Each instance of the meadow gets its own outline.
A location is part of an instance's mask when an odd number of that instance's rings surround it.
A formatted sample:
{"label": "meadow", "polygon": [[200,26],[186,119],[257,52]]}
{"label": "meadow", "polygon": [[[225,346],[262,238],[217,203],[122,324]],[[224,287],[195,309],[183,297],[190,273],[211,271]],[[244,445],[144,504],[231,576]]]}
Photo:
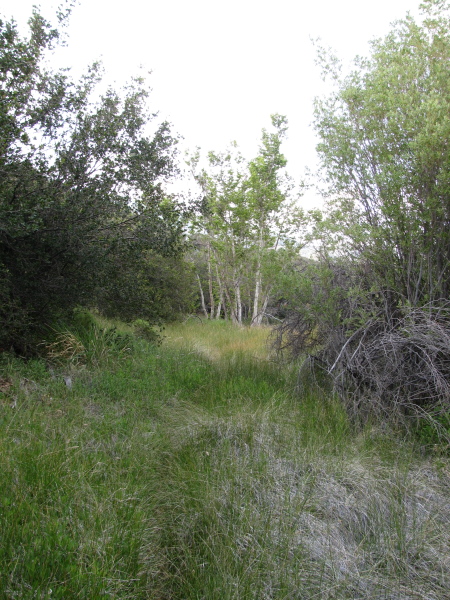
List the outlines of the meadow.
{"label": "meadow", "polygon": [[352,424],[334,395],[298,378],[298,365],[277,360],[266,344],[268,329],[236,327],[224,322],[189,322],[167,326],[161,346],[137,337],[125,326],[100,323],[91,337],[64,330],[47,348],[53,363],[40,359],[25,361],[3,354],[0,362],[0,598],[10,599],[249,600],[335,599],[444,600],[450,594],[450,462],[446,453],[434,451],[406,432],[383,423]]}

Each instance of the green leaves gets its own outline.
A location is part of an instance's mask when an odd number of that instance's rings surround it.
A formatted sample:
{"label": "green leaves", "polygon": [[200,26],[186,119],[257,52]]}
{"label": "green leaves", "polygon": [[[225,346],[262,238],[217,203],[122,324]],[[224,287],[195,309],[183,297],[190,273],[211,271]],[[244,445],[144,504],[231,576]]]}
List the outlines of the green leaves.
{"label": "green leaves", "polygon": [[[148,311],[143,315],[135,312],[144,311],[145,253],[151,250],[161,255],[177,256],[182,248],[182,212],[173,200],[167,200],[163,184],[176,173],[175,160],[176,138],[172,134],[168,123],[160,123],[153,136],[147,136],[146,127],[153,117],[147,105],[148,93],[143,80],[135,79],[121,93],[109,88],[101,97],[95,97],[95,86],[100,76],[99,66],[95,65],[79,82],[72,81],[66,71],[50,72],[41,67],[45,52],[58,42],[59,34],[35,11],[30,21],[30,37],[21,39],[14,23],[0,23],[0,268],[8,280],[8,293],[1,297],[0,318],[12,324],[0,333],[0,344],[12,345],[22,352],[26,352],[34,330],[59,313],[79,303],[96,304],[107,286],[110,297],[114,297],[114,280],[136,284],[127,291],[128,307],[133,306],[133,316],[151,316]],[[114,266],[120,265],[121,278],[114,278]],[[125,296],[123,289],[116,288],[116,297]],[[115,310],[119,315],[124,304],[117,303]]]}
{"label": "green leaves", "polygon": [[[450,242],[448,226],[450,215],[449,177],[450,173],[450,154],[448,143],[450,132],[450,92],[448,63],[450,58],[449,12],[447,3],[432,1],[422,4],[427,18],[419,25],[409,16],[398,23],[386,37],[372,43],[372,53],[369,59],[357,62],[355,72],[340,82],[338,94],[316,104],[316,128],[321,140],[318,149],[332,195],[344,199],[340,206],[347,208],[353,203],[351,224],[342,231],[351,253],[357,248],[361,258],[373,262],[380,275],[380,285],[393,286],[398,294],[415,305],[449,295],[450,289]],[[371,232],[365,241],[355,235],[354,222],[359,222]]]}
{"label": "green leaves", "polygon": [[292,196],[293,184],[285,172],[286,160],[280,149],[287,130],[287,120],[284,116],[272,115],[273,132],[263,129],[258,156],[246,164],[235,143],[222,153],[210,152],[208,156],[209,168],[197,171],[200,158],[198,151],[189,161],[203,193],[201,212],[196,224],[198,233],[196,239],[198,247],[203,243],[206,256],[211,314],[216,300],[220,306],[225,305],[225,313],[238,322],[247,317],[259,325],[265,313],[275,282],[285,267],[291,264],[293,248],[298,248],[301,229],[304,223],[304,216]]}

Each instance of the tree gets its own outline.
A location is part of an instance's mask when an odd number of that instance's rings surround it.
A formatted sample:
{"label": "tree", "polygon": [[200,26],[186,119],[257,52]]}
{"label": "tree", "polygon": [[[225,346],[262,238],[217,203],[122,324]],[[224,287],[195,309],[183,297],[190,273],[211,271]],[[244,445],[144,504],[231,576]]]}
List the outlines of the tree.
{"label": "tree", "polygon": [[283,179],[280,174],[288,162],[280,151],[281,144],[287,130],[287,118],[279,115],[272,115],[272,124],[275,129],[274,134],[263,130],[259,155],[249,163],[248,198],[249,216],[253,233],[253,247],[255,267],[252,325],[260,325],[266,312],[272,286],[274,271],[270,268],[277,263],[276,258],[279,245],[293,239],[294,232],[298,227],[303,216],[302,212],[295,208],[295,203],[289,200],[289,193],[292,187],[287,176]]}
{"label": "tree", "polygon": [[[60,33],[44,20],[35,9],[29,22],[30,34],[28,39],[21,38],[14,22],[0,22],[0,290],[0,317],[4,326],[0,334],[0,346],[26,352],[36,331],[59,313],[74,306],[122,296],[137,298],[144,265],[142,261],[147,250],[163,255],[177,255],[182,247],[182,219],[173,199],[166,198],[162,184],[175,173],[174,152],[176,140],[171,134],[169,123],[161,123],[151,137],[146,132],[153,115],[148,110],[144,80],[134,79],[122,95],[110,88],[102,97],[95,97],[95,88],[100,79],[100,67],[96,65],[77,83],[72,81],[66,71],[50,72],[43,67],[43,58],[59,41]],[[142,294],[140,304],[135,302],[136,311],[146,311]],[[110,301],[109,308],[120,315],[122,309],[119,301],[114,310]]]}
{"label": "tree", "polygon": [[310,352],[315,360],[332,378],[335,388],[360,413],[377,409],[389,414],[449,411],[450,403],[450,308],[448,302],[450,291],[450,98],[449,75],[450,53],[450,16],[448,2],[428,0],[422,5],[423,19],[419,24],[410,15],[397,23],[386,37],[373,42],[371,57],[357,60],[355,70],[342,80],[335,71],[336,92],[325,100],[317,101],[315,123],[321,140],[318,149],[331,201],[328,219],[320,224],[323,244],[319,263],[302,293],[302,300],[280,329],[279,346],[289,346],[299,353]]}
{"label": "tree", "polygon": [[[241,291],[244,274],[244,264],[242,250],[246,245],[247,233],[245,198],[245,171],[244,160],[238,149],[234,142],[225,153],[208,152],[208,170],[203,169],[198,173],[199,153],[193,156],[189,162],[203,194],[199,217],[195,223],[197,248],[204,248],[206,262],[209,302],[209,312],[204,304],[204,310],[212,318],[220,318],[222,310],[235,322],[242,323],[243,312]],[[201,296],[204,298],[201,282],[199,278]]]}
{"label": "tree", "polygon": [[[279,150],[287,128],[287,119],[275,114],[271,121],[276,132],[263,131],[261,144],[258,156],[246,165],[235,143],[224,153],[208,153],[209,168],[197,172],[199,154],[195,155],[190,161],[202,190],[203,198],[201,213],[197,225],[197,243],[203,242],[206,254],[209,294],[209,314],[211,318],[220,316],[222,307],[232,320],[240,324],[246,316],[253,325],[260,325],[266,312],[273,287],[289,260],[289,251],[296,252],[301,244],[299,230],[304,220],[303,211],[296,206],[296,199],[291,199],[292,183],[283,171],[287,161]],[[199,277],[204,313],[208,314],[201,282]]]}
{"label": "tree", "polygon": [[450,134],[450,90],[448,84],[450,51],[449,16],[447,3],[431,0],[422,5],[425,18],[421,25],[409,16],[399,22],[387,37],[373,42],[371,58],[357,61],[357,70],[341,82],[335,95],[316,104],[316,128],[321,139],[318,149],[332,194],[339,199],[336,216],[342,216],[339,222],[355,256],[365,255],[382,287],[394,289],[397,296],[414,306],[448,297],[450,292],[450,201],[449,190],[450,152],[448,141]]}

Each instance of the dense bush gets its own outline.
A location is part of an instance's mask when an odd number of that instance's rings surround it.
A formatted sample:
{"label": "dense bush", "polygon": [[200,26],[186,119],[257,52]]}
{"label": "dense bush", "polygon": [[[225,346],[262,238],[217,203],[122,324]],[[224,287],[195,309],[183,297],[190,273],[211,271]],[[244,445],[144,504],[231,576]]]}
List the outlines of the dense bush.
{"label": "dense bush", "polygon": [[178,256],[182,245],[182,217],[174,201],[165,196],[163,183],[175,174],[174,151],[176,142],[167,123],[152,124],[153,136],[148,135],[148,125],[153,116],[147,105],[147,92],[142,80],[134,80],[121,94],[109,88],[101,97],[95,92],[100,68],[96,65],[78,82],[71,81],[67,71],[49,72],[43,65],[46,53],[58,43],[60,34],[35,11],[30,20],[30,37],[22,39],[14,22],[0,22],[0,318],[0,347],[28,353],[34,345],[40,328],[79,304],[106,304],[109,312],[129,318],[159,316],[160,307],[148,306],[145,293],[152,283],[146,277],[150,250],[157,256]]}

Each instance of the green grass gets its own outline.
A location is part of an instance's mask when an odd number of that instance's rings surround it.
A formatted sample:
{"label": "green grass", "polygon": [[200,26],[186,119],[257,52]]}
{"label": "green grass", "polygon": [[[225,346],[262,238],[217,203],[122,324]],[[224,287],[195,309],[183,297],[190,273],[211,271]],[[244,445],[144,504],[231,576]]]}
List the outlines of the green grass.
{"label": "green grass", "polygon": [[[354,431],[339,403],[314,389],[297,392],[296,368],[277,364],[265,345],[266,329],[232,328],[228,323],[189,323],[167,327],[161,348],[134,339],[132,353],[96,348],[95,359],[56,365],[52,375],[43,361],[23,362],[3,356],[0,385],[0,598],[231,600],[296,599],[446,599],[450,588],[449,542],[450,504],[450,470],[447,458],[425,456],[414,443],[380,425]],[[72,387],[67,387],[62,378],[70,372]]]}

